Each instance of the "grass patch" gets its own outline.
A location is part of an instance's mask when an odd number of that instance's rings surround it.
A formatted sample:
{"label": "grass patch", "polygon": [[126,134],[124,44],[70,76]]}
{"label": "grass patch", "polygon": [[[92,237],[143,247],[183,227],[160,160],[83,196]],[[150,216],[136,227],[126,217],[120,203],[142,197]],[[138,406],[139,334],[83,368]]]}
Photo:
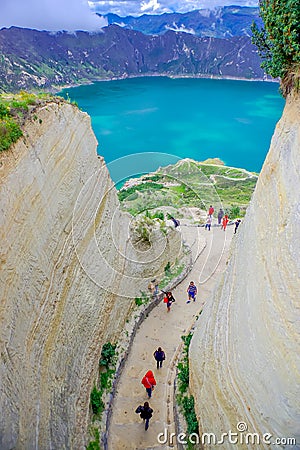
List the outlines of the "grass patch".
{"label": "grass patch", "polygon": [[162,189],[164,185],[153,182],[146,182],[135,186],[130,187],[127,189],[123,189],[118,192],[119,200],[122,201],[134,193],[150,190],[150,191],[160,189]]}

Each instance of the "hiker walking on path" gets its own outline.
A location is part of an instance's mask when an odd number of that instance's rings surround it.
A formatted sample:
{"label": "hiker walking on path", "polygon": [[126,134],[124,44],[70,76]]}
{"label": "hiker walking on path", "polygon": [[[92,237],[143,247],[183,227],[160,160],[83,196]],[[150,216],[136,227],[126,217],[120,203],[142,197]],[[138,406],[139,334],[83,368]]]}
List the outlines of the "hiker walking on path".
{"label": "hiker walking on path", "polygon": [[173,302],[175,302],[175,299],[170,291],[165,293],[166,294],[164,298],[164,304],[165,302],[167,306],[167,310],[169,313],[170,309],[170,308]]}
{"label": "hiker walking on path", "polygon": [[209,232],[211,227],[212,221],[212,217],[209,215],[206,222],[205,227],[206,230],[207,228]]}
{"label": "hiker walking on path", "polygon": [[220,208],[219,212],[218,213],[218,223],[220,226],[223,216],[224,216],[224,212],[223,209]]}
{"label": "hiker walking on path", "polygon": [[170,216],[170,221],[171,219],[174,224],[174,225],[176,229],[179,225],[180,227],[180,221],[176,219],[172,216]]}
{"label": "hiker walking on path", "polygon": [[154,280],[153,280],[149,282],[148,287],[149,292],[151,296],[154,296],[155,289]]}
{"label": "hiker walking on path", "polygon": [[241,222],[241,219],[237,219],[235,223],[235,227],[234,234],[236,234],[236,232]]}
{"label": "hiker walking on path", "polygon": [[213,216],[214,210],[213,206],[211,204],[208,211],[208,214],[211,218]]}
{"label": "hiker walking on path", "polygon": [[196,299],[197,292],[197,288],[194,283],[195,282],[191,281],[187,289],[188,297],[188,299],[186,303],[190,303],[191,300],[195,301]]}
{"label": "hiker walking on path", "polygon": [[151,398],[152,392],[153,389],[156,384],[156,381],[154,377],[153,372],[149,370],[142,379],[141,382],[144,386],[148,395],[148,398]]}
{"label": "hiker walking on path", "polygon": [[140,417],[145,421],[145,429],[146,431],[149,427],[149,423],[151,416],[152,418],[153,409],[151,408],[150,407],[148,402],[145,402],[144,405],[139,405],[135,411],[136,413],[140,413]]}
{"label": "hiker walking on path", "polygon": [[148,285],[148,289],[151,295],[153,296],[157,296],[159,291],[159,280],[155,279],[154,279],[150,281]]}
{"label": "hiker walking on path", "polygon": [[[171,313],[166,313],[166,306],[162,304],[162,299],[157,307],[153,309],[141,324],[133,341],[113,398],[110,423],[107,429],[107,448],[111,450],[156,449],[166,449],[172,446],[167,444],[158,444],[157,434],[164,430],[164,424],[167,424],[168,436],[168,443],[172,432],[177,436],[179,432],[175,429],[173,388],[176,375],[177,356],[180,351],[182,341],[181,337],[196,320],[196,314],[201,310],[205,299],[211,297],[221,278],[223,272],[227,266],[227,259],[230,254],[231,242],[235,239],[234,228],[224,237],[225,233],[211,233],[206,231],[203,226],[198,228],[195,234],[195,228],[182,226],[183,236],[199,256],[195,261],[191,272],[172,292],[176,300],[175,307],[171,307]],[[157,384],[155,388],[154,396],[148,399],[145,388],[140,382],[143,376],[149,369],[153,371]],[[138,405],[144,405],[145,401],[149,402],[150,406],[154,411],[147,431],[145,431],[144,421],[135,411]],[[194,280],[199,292],[196,302],[186,305],[187,289],[190,280]],[[157,370],[153,353],[159,346],[164,350],[166,357],[162,364],[162,369]],[[214,261],[220,261],[218,268],[210,278],[211,268],[207,266],[207,259],[210,255]],[[174,448],[179,447],[178,440],[173,438]],[[201,279],[206,280],[201,286],[198,278],[201,272]],[[218,205],[215,216],[217,224],[217,216],[220,206]],[[148,280],[152,280],[157,277],[154,273]],[[210,241],[217,244],[211,246]],[[138,377],[135,384],[133,378]],[[243,230],[237,230],[237,235]],[[147,291],[147,281],[144,286]],[[160,291],[163,297],[166,295]],[[163,290],[168,291],[160,286]]]}
{"label": "hiker walking on path", "polygon": [[225,232],[228,223],[229,221],[228,215],[227,214],[223,217],[222,222],[221,230],[223,229]]}
{"label": "hiker walking on path", "polygon": [[157,363],[157,369],[162,368],[162,363],[165,359],[165,352],[161,349],[163,348],[159,347],[158,348],[154,353],[153,355]]}

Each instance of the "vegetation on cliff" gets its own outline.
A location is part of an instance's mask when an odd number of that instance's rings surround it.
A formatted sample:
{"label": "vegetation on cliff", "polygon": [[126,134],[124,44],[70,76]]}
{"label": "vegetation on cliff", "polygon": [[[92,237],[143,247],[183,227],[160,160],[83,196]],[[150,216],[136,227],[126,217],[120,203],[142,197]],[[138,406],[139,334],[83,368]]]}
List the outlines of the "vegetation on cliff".
{"label": "vegetation on cliff", "polygon": [[232,218],[244,215],[257,181],[257,174],[241,169],[228,167],[218,160],[211,160],[204,162],[197,162],[190,159],[184,159],[173,165],[159,169],[155,172],[144,176],[140,178],[127,181],[126,186],[119,191],[119,196],[123,209],[135,216],[144,213],[149,216],[163,220],[169,218],[168,213],[172,213],[171,209],[176,208],[176,218],[180,218],[180,208],[197,208],[206,210],[210,203],[219,204]]}
{"label": "vegetation on cliff", "polygon": [[270,76],[281,78],[281,86],[284,97],[293,89],[299,90],[300,86],[300,0],[291,0],[283,2],[279,0],[260,0],[259,4],[260,8],[260,15],[265,25],[260,30],[254,22],[252,28],[253,35],[252,42],[258,47],[259,53],[263,60],[262,66]]}
{"label": "vegetation on cliff", "polygon": [[33,121],[38,121],[41,125],[42,121],[38,116],[38,107],[39,107],[50,101],[58,103],[67,101],[77,106],[76,102],[71,102],[70,98],[64,99],[61,97],[51,95],[53,94],[43,93],[35,94],[24,91],[14,94],[10,93],[0,94],[0,152],[9,149],[11,145],[17,141],[23,134],[22,127],[27,119],[30,117]]}
{"label": "vegetation on cliff", "polygon": [[[189,381],[190,377],[189,368],[189,350],[190,342],[194,334],[190,333],[185,336],[181,336],[184,344],[181,361],[177,364],[178,376],[178,392],[176,398],[177,402],[184,417],[186,422],[187,430],[187,435],[189,436],[193,434],[199,435],[199,426],[197,418],[195,411],[195,403],[193,395],[190,395],[189,388]],[[190,440],[188,440],[188,449],[194,448],[194,446]]]}

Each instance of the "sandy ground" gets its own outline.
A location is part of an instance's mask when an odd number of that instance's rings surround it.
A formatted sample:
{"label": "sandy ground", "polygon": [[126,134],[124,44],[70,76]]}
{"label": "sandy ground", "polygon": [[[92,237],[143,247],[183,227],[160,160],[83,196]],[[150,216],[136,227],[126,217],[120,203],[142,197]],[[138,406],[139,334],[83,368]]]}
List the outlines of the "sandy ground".
{"label": "sandy ground", "polygon": [[[182,224],[181,229],[184,240],[192,247],[194,266],[188,277],[172,292],[176,300],[168,314],[166,305],[162,302],[153,310],[142,324],[137,333],[135,338],[119,382],[113,406],[113,412],[109,431],[108,444],[109,450],[118,450],[125,449],[136,450],[176,448],[176,442],[172,445],[159,443],[157,438],[159,433],[163,433],[166,427],[168,433],[175,432],[173,413],[173,384],[176,368],[177,358],[180,353],[182,341],[181,336],[187,333],[194,323],[205,302],[209,300],[211,294],[226,264],[234,227],[228,227],[225,233],[218,227],[212,227],[210,232],[201,227],[190,226]],[[151,420],[149,429],[145,431],[143,422],[135,411],[138,405],[148,400],[145,389],[141,383],[141,379],[148,370],[153,371],[157,384],[149,403],[154,412]],[[157,370],[153,354],[160,345],[167,354],[162,369]],[[187,286],[192,279],[195,283],[198,289],[197,301],[187,304]]]}

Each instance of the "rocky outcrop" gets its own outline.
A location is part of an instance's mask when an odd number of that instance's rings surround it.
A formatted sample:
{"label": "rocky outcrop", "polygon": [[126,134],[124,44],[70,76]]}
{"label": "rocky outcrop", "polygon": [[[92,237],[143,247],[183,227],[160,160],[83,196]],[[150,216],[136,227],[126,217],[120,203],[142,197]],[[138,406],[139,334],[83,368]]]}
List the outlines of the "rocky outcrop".
{"label": "rocky outcrop", "polygon": [[[208,301],[200,318],[192,341],[190,353],[191,379],[191,390],[195,397],[195,404],[201,432],[215,433],[217,439],[230,430],[238,433],[238,444],[229,443],[227,436],[220,448],[249,448],[253,449],[270,448],[268,444],[276,442],[276,438],[296,438],[299,446],[300,441],[299,378],[299,349],[300,248],[300,156],[299,152],[300,138],[300,95],[288,98],[283,116],[277,125],[265,163],[244,222],[240,227],[225,276],[213,297]],[[244,427],[236,424],[244,421],[250,433],[257,432],[260,439],[246,445],[242,439],[247,434],[238,432]],[[275,448],[298,448],[283,440],[282,445],[276,444]],[[265,432],[273,436],[268,436],[263,440]],[[216,448],[213,444],[206,448]]]}
{"label": "rocky outcrop", "polygon": [[9,151],[1,153],[0,182],[1,236],[0,251],[1,273],[0,312],[1,363],[0,372],[1,386],[0,409],[0,449],[83,449],[87,441],[90,392],[97,377],[99,356],[103,342],[116,340],[132,310],[132,299],[146,289],[150,278],[163,269],[167,262],[180,255],[181,244],[176,231],[170,231],[167,237],[156,232],[156,239],[149,250],[140,249],[130,237],[130,216],[120,211],[116,192],[103,159],[96,155],[97,143],[91,128],[89,116],[73,106],[57,100],[46,104],[27,120],[23,137]]}

